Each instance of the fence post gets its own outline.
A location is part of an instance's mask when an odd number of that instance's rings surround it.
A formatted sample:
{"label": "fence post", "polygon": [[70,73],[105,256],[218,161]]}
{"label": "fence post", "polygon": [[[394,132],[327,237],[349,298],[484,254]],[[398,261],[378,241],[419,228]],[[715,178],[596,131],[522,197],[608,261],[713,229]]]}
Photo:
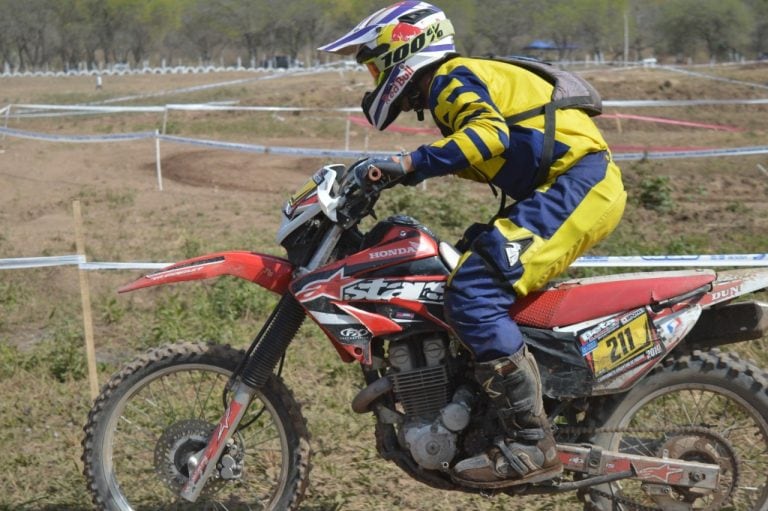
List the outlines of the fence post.
{"label": "fence post", "polygon": [[156,161],[156,171],[158,183],[158,187],[159,191],[163,191],[163,186],[161,165],[160,142],[160,138],[158,130],[155,130],[155,139]]}
{"label": "fence post", "polygon": [[[9,119],[12,106],[13,105],[8,105],[4,110],[3,115],[4,113],[4,128],[7,129],[8,127]],[[4,132],[3,131],[2,138],[0,138],[0,142],[4,142],[6,138],[6,133]]]}
{"label": "fence post", "polygon": [[348,115],[346,120],[345,141],[345,150],[349,151],[350,139],[351,122]]}
{"label": "fence post", "polygon": [[[90,394],[93,401],[97,398],[99,390],[95,353],[90,293],[88,276],[86,270],[78,267],[82,306],[85,342],[89,381],[90,385]],[[76,246],[77,252],[81,258],[81,264],[86,261],[85,247],[82,216],[81,211],[80,201],[76,200],[73,203],[73,210],[75,229]]]}

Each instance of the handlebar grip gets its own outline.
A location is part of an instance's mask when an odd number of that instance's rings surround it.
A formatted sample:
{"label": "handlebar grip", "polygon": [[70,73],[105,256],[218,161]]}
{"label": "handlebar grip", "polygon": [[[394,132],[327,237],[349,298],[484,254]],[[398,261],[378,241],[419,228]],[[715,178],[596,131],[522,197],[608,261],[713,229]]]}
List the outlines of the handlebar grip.
{"label": "handlebar grip", "polygon": [[383,173],[378,167],[371,165],[368,170],[367,179],[372,182],[377,182],[383,177]]}

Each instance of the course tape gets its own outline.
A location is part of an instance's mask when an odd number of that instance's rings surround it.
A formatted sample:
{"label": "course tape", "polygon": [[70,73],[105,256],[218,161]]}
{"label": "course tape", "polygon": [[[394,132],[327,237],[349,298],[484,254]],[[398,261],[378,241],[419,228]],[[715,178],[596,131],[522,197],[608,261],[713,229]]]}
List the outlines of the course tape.
{"label": "course tape", "polygon": [[759,99],[736,99],[718,100],[712,99],[690,100],[606,100],[602,103],[604,107],[676,107],[687,106],[748,105],[763,105],[768,104],[768,98],[763,98]]}
{"label": "course tape", "polygon": [[393,151],[373,151],[363,152],[356,150],[341,150],[276,146],[268,146],[229,142],[225,142],[203,139],[196,139],[184,137],[168,135],[158,135],[159,139],[165,141],[197,146],[225,149],[253,153],[305,156],[323,158],[335,158],[354,159],[368,156],[391,155]]}
{"label": "course tape", "polygon": [[688,75],[707,79],[717,81],[740,85],[744,85],[749,87],[756,88],[768,89],[768,85],[752,82],[750,82],[712,75],[678,68],[673,66],[662,66],[663,69]]}
{"label": "course tape", "polygon": [[156,137],[156,132],[152,131],[130,133],[103,135],[57,135],[40,133],[3,127],[0,127],[0,133],[17,138],[58,142],[85,143],[100,142],[117,142],[138,140]]}
{"label": "course tape", "polygon": [[768,253],[757,253],[753,254],[731,254],[709,255],[658,255],[636,256],[584,256],[576,260],[571,266],[576,267],[732,267],[737,266],[741,267],[768,266]]}
{"label": "course tape", "polygon": [[303,76],[318,73],[314,70],[306,71],[288,70],[284,73],[274,73],[263,76],[233,80],[174,89],[123,97],[113,98],[93,103],[96,104],[109,104],[147,98],[201,91],[222,87],[233,86],[256,81],[271,80],[282,76],[287,73],[293,76]]}
{"label": "course tape", "polygon": [[[107,102],[85,105],[78,105],[14,104],[4,107],[0,112],[8,109],[12,109],[14,117],[28,115],[40,116],[45,114],[30,114],[24,111],[34,110],[67,111],[75,113],[92,112],[114,113],[129,112],[162,112],[169,110],[234,111],[294,112],[318,111],[322,112],[361,113],[360,107],[340,107],[336,108],[320,107],[262,106],[244,106],[197,104],[169,104],[162,106],[99,106]],[[768,105],[768,98],[760,99],[734,99],[720,100],[712,99],[690,100],[607,100],[603,101],[603,107],[670,107],[716,105]],[[124,101],[129,99],[133,100],[163,94],[157,93],[114,99]]]}
{"label": "course tape", "polygon": [[[240,143],[233,143],[166,135],[158,135],[161,140],[199,146],[227,149],[256,153],[290,155],[298,155],[312,157],[345,158],[359,158],[369,156],[391,155],[392,151],[372,151],[364,152],[352,150],[330,150],[324,149],[255,145]],[[626,161],[648,159],[664,159],[723,156],[739,156],[768,154],[768,146],[750,146],[752,147],[676,151],[642,152],[623,153],[613,154],[613,159],[617,161]]]}
{"label": "course tape", "polygon": [[672,159],[713,157],[726,156],[744,156],[768,154],[768,146],[747,146],[749,147],[733,148],[692,150],[680,151],[639,152],[631,153],[613,153],[612,156],[615,161],[632,161],[648,159],[649,160]]}
{"label": "course tape", "polygon": [[[357,159],[361,157],[391,155],[392,151],[370,151],[271,146],[190,138],[170,135],[160,135],[155,132],[143,132],[103,135],[56,135],[39,133],[9,128],[0,127],[0,134],[21,138],[59,142],[88,142],[117,142],[156,138],[166,141],[196,146],[253,153],[300,156],[323,158]],[[613,159],[617,161],[630,161],[648,159],[671,159],[724,156],[743,156],[768,154],[768,146],[749,146],[738,148],[706,149],[613,153]]]}
{"label": "course tape", "polygon": [[[623,267],[639,268],[644,267],[652,268],[679,267],[757,267],[768,266],[768,253],[749,254],[689,255],[613,256],[584,256],[577,259],[570,267],[616,268]],[[172,263],[144,262],[86,262],[84,257],[79,255],[66,255],[64,256],[0,259],[0,270],[76,265],[82,270],[148,270],[163,269]]]}
{"label": "course tape", "polygon": [[[0,134],[21,138],[59,142],[117,142],[156,138],[166,141],[203,147],[232,150],[253,153],[329,158],[354,159],[371,156],[391,155],[392,151],[368,151],[277,146],[269,146],[191,138],[169,135],[160,135],[152,131],[121,134],[99,135],[56,135],[39,133],[9,128],[0,127]],[[613,153],[613,159],[617,161],[630,161],[648,159],[671,159],[724,156],[743,156],[768,154],[768,146],[749,146],[738,148],[706,149],[643,152]]]}
{"label": "course tape", "polygon": [[40,257],[19,258],[0,259],[0,270],[7,269],[17,269],[34,268],[58,266],[71,265],[77,265],[86,261],[84,257],[79,255],[68,255],[64,256]]}
{"label": "course tape", "polygon": [[602,114],[599,118],[606,119],[623,119],[634,120],[664,124],[713,130],[717,131],[736,132],[741,132],[745,129],[734,126],[723,125],[693,122],[660,117],[642,116],[638,115],[617,113],[618,114]]}

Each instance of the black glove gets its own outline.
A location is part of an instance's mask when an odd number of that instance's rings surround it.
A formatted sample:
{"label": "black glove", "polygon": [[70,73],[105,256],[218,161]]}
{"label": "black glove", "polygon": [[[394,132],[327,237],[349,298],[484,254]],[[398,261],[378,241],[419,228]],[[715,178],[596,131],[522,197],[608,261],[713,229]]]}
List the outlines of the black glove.
{"label": "black glove", "polygon": [[[368,185],[374,182],[381,182],[383,188],[395,183],[407,175],[402,163],[402,157],[397,161],[391,157],[384,158],[380,157],[373,157],[359,161],[353,165],[353,171],[357,182],[362,188],[367,189]],[[372,168],[378,169],[381,173],[381,177],[375,180],[371,179],[376,173],[375,169],[371,174]]]}

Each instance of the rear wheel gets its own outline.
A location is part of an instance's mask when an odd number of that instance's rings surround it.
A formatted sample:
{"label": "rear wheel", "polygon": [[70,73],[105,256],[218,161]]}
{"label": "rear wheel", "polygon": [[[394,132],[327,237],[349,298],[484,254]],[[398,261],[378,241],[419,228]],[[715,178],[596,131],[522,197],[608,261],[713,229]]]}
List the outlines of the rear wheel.
{"label": "rear wheel", "polygon": [[257,394],[219,462],[216,477],[209,480],[197,502],[193,504],[177,496],[189,476],[186,461],[203,448],[223,412],[222,391],[243,353],[227,346],[195,344],[179,344],[152,350],[130,363],[106,384],[89,415],[83,442],[84,471],[94,503],[98,509],[127,511],[134,510],[209,509],[213,510],[296,509],[308,483],[309,461],[309,435],[298,405],[289,391],[278,377],[272,376]]}
{"label": "rear wheel", "polygon": [[620,452],[660,457],[666,455],[692,461],[720,464],[721,470],[720,486],[717,492],[701,492],[668,486],[664,494],[651,498],[640,482],[629,480],[601,486],[586,494],[585,510],[602,511],[644,509],[636,504],[653,508],[670,508],[675,505],[688,505],[688,509],[715,510],[764,511],[768,509],[768,373],[742,360],[736,354],[726,354],[715,351],[671,359],[624,395],[605,408],[607,414],[597,423],[608,432],[597,434],[593,440],[595,444]]}

